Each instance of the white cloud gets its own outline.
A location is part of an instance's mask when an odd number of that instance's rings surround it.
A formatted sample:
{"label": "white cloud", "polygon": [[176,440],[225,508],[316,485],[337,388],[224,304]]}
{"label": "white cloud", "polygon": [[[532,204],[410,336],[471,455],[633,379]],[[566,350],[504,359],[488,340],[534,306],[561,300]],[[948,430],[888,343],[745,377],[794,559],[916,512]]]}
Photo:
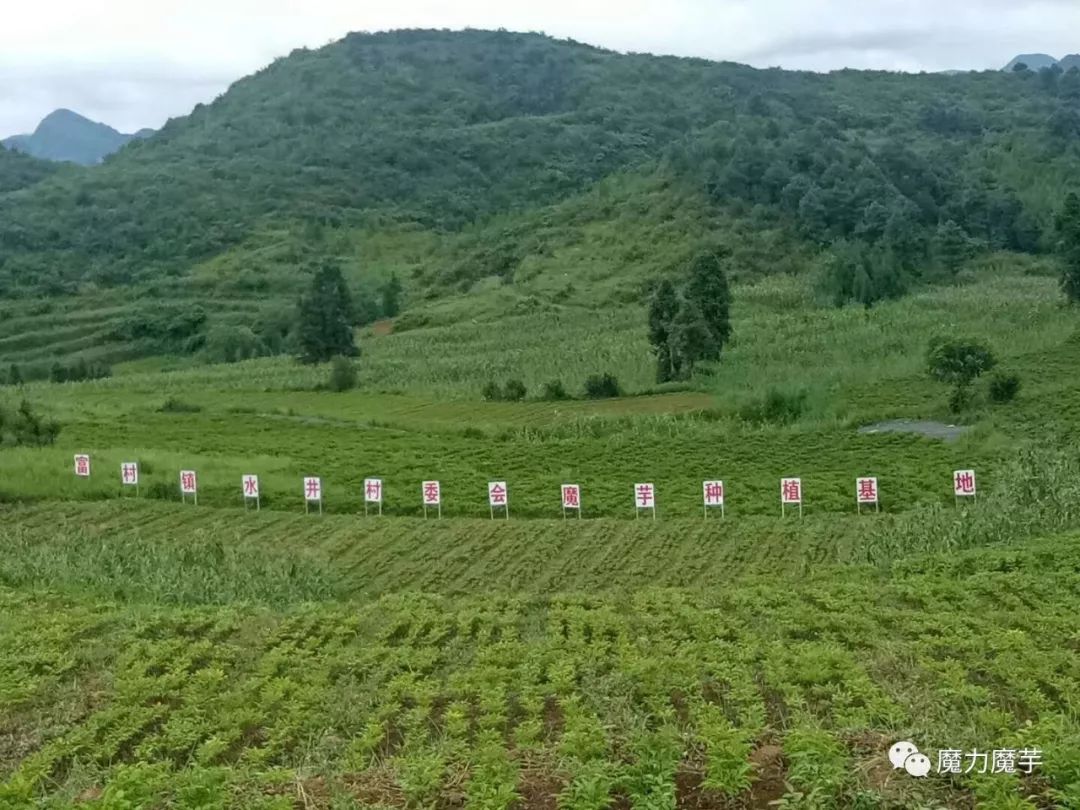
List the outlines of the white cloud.
{"label": "white cloud", "polygon": [[396,0],[392,2],[341,0],[113,0],[96,4],[80,0],[35,0],[4,9],[0,31],[0,135],[29,130],[50,110],[65,106],[124,130],[161,125],[168,117],[187,113],[196,102],[211,100],[232,82],[299,46],[318,47],[351,31],[415,27],[534,29],[615,49],[667,53],[816,70],[847,66],[905,70],[998,67],[1020,51],[1044,51],[1057,55],[1079,49],[1080,4],[1073,0],[738,0],[457,0]]}

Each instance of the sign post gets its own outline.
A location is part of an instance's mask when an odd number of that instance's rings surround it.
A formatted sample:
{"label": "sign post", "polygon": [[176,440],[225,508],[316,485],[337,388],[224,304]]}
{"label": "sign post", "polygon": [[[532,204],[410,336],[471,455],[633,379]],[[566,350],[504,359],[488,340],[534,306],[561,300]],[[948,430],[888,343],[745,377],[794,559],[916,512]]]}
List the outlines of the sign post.
{"label": "sign post", "polygon": [[954,472],[953,480],[954,486],[954,499],[958,507],[961,499],[970,497],[977,502],[977,488],[975,470],[967,469],[969,470],[958,470]]}
{"label": "sign post", "polygon": [[723,481],[703,481],[704,516],[707,520],[710,508],[720,507],[722,519],[725,516],[725,491]]}
{"label": "sign post", "polygon": [[802,517],[803,507],[803,501],[801,483],[801,478],[781,478],[781,494],[782,516],[786,516],[786,507],[790,505],[797,505],[800,519]]}
{"label": "sign post", "polygon": [[576,484],[565,484],[561,486],[563,516],[565,520],[567,516],[567,510],[575,510],[579,519],[581,518],[581,495],[580,486]]}
{"label": "sign post", "polygon": [[489,482],[488,486],[489,496],[489,509],[492,521],[494,520],[496,508],[503,508],[505,512],[505,519],[509,521],[508,491],[506,481],[499,481],[497,482]]}
{"label": "sign post", "polygon": [[428,516],[428,510],[429,506],[434,506],[437,511],[437,515],[441,520],[441,487],[439,481],[424,481],[422,484],[422,497],[425,520]]}
{"label": "sign post", "polygon": [[382,516],[383,492],[383,484],[382,479],[371,478],[364,481],[365,516],[368,514],[368,504],[377,504],[378,514]]}
{"label": "sign post", "polygon": [[122,486],[135,486],[135,497],[139,498],[139,470],[137,462],[127,462],[121,464],[121,478]]}
{"label": "sign post", "polygon": [[873,505],[875,512],[880,511],[879,498],[878,482],[876,477],[861,477],[856,479],[856,490],[857,512],[861,514],[861,507],[864,505]]}
{"label": "sign post", "polygon": [[189,494],[193,497],[193,502],[197,507],[198,501],[197,494],[198,490],[197,481],[197,476],[195,471],[180,471],[180,488],[182,497],[182,501],[186,503],[186,499]]}
{"label": "sign post", "polygon": [[85,454],[79,454],[74,456],[74,471],[76,476],[82,478],[90,478],[91,470],[90,456]]}
{"label": "sign post", "polygon": [[656,497],[655,488],[652,483],[639,483],[634,485],[634,492],[635,514],[636,518],[640,518],[640,511],[644,509],[651,510],[653,520],[655,521],[656,517]]}
{"label": "sign post", "polygon": [[245,510],[248,510],[250,502],[254,501],[257,511],[261,511],[260,486],[258,476],[251,474],[242,476],[242,492],[245,508]]}
{"label": "sign post", "polygon": [[323,507],[321,483],[321,479],[317,477],[304,477],[304,486],[305,508],[306,513],[310,513],[312,503],[318,503],[318,511],[320,515],[323,513]]}

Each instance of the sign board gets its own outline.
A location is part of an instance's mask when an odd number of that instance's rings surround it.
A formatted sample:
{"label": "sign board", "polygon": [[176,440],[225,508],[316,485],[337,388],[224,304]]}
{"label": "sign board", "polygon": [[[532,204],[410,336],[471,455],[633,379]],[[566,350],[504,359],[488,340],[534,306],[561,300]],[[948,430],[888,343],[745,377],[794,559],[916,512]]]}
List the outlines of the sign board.
{"label": "sign board", "polygon": [[717,480],[703,482],[703,500],[706,518],[710,508],[719,507],[723,516],[725,508],[725,490],[723,481]]}
{"label": "sign board", "polygon": [[86,478],[90,477],[91,466],[90,461],[90,456],[84,454],[74,455],[74,471],[76,476]]}
{"label": "sign board", "polygon": [[567,510],[576,510],[580,519],[581,515],[581,490],[579,485],[575,484],[565,484],[561,486],[562,508],[565,519]]}
{"label": "sign board", "polygon": [[860,512],[863,505],[873,505],[876,509],[879,504],[879,499],[878,482],[876,477],[861,477],[856,479],[856,494],[857,508]]}
{"label": "sign board", "polygon": [[365,513],[368,514],[368,504],[377,504],[379,513],[382,514],[383,492],[383,480],[375,478],[370,478],[364,480],[364,491]]}
{"label": "sign board", "polygon": [[439,517],[441,517],[441,489],[440,482],[435,480],[422,482],[422,499],[425,517],[427,517],[427,511],[429,507],[436,507]]}
{"label": "sign board", "polygon": [[958,499],[962,497],[977,497],[976,475],[974,470],[969,469],[967,470],[958,470],[954,472],[953,480],[954,486],[954,496]]}
{"label": "sign board", "polygon": [[488,483],[489,502],[489,506],[492,519],[494,518],[494,512],[496,508],[504,508],[507,520],[509,518],[508,497],[508,489],[505,481],[497,481]]}
{"label": "sign board", "polygon": [[639,483],[634,485],[634,498],[636,515],[640,517],[640,510],[645,509],[651,510],[654,520],[656,516],[656,499],[655,486],[651,483]]}
{"label": "sign board", "polygon": [[780,490],[782,510],[782,514],[786,514],[786,507],[790,505],[798,505],[800,517],[802,513],[802,487],[800,478],[781,478]]}
{"label": "sign board", "polygon": [[121,464],[121,481],[123,486],[134,486],[137,488],[139,484],[139,470],[137,462],[126,462]]}
{"label": "sign board", "polygon": [[254,500],[258,511],[261,507],[259,476],[253,474],[242,475],[242,492],[246,509],[250,501]]}
{"label": "sign board", "polygon": [[188,495],[193,496],[195,504],[197,504],[197,493],[198,489],[197,482],[197,476],[195,471],[186,470],[180,472],[179,476],[182,499],[186,501]]}
{"label": "sign board", "polygon": [[310,505],[317,502],[320,514],[322,513],[322,494],[321,479],[318,477],[304,477],[304,489],[305,507],[306,511],[310,512]]}

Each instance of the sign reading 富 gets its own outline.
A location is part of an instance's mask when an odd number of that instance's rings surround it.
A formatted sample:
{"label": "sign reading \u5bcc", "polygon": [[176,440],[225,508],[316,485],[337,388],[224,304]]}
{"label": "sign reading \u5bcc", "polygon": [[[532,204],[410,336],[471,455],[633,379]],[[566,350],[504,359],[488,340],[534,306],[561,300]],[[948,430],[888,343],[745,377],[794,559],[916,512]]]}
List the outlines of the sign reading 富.
{"label": "sign reading \u5bcc", "polygon": [[74,471],[76,476],[86,478],[90,477],[90,472],[91,468],[89,455],[81,454],[74,456]]}

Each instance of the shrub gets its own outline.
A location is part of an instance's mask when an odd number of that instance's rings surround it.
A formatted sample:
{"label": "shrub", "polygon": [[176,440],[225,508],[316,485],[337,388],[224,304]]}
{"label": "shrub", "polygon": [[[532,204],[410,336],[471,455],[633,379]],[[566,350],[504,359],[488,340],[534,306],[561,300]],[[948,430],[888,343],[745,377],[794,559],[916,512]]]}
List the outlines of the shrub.
{"label": "shrub", "polygon": [[191,403],[186,402],[175,397],[168,397],[159,409],[159,412],[166,413],[196,413],[202,410],[201,406]]}
{"label": "shrub", "polygon": [[338,356],[333,359],[327,388],[335,392],[345,392],[356,387],[358,379],[356,366],[348,357]]}
{"label": "shrub", "polygon": [[807,396],[806,391],[786,392],[775,388],[770,390],[758,401],[749,403],[741,408],[740,416],[744,421],[761,424],[786,424],[796,421],[805,413]]}
{"label": "shrub", "polygon": [[526,387],[522,381],[515,379],[507,381],[503,390],[504,399],[508,401],[519,401],[524,399],[527,393]]}
{"label": "shrub", "polygon": [[560,380],[555,380],[544,383],[542,390],[542,399],[549,401],[560,401],[569,399],[569,395]]}
{"label": "shrub", "polygon": [[44,419],[35,413],[29,402],[24,400],[15,412],[9,412],[0,406],[0,446],[33,446],[40,447],[52,445],[61,431],[60,425],[56,421]]}
{"label": "shrub", "polygon": [[486,401],[497,401],[502,399],[502,391],[499,385],[494,381],[489,381],[482,390],[482,398]]}
{"label": "shrub", "polygon": [[1014,374],[997,373],[990,379],[989,390],[989,395],[992,402],[999,404],[1007,403],[1013,400],[1016,396],[1020,387],[1020,379],[1018,375]]}
{"label": "shrub", "polygon": [[616,377],[608,372],[591,375],[585,380],[585,394],[588,399],[596,399],[613,398],[621,396],[622,392]]}

